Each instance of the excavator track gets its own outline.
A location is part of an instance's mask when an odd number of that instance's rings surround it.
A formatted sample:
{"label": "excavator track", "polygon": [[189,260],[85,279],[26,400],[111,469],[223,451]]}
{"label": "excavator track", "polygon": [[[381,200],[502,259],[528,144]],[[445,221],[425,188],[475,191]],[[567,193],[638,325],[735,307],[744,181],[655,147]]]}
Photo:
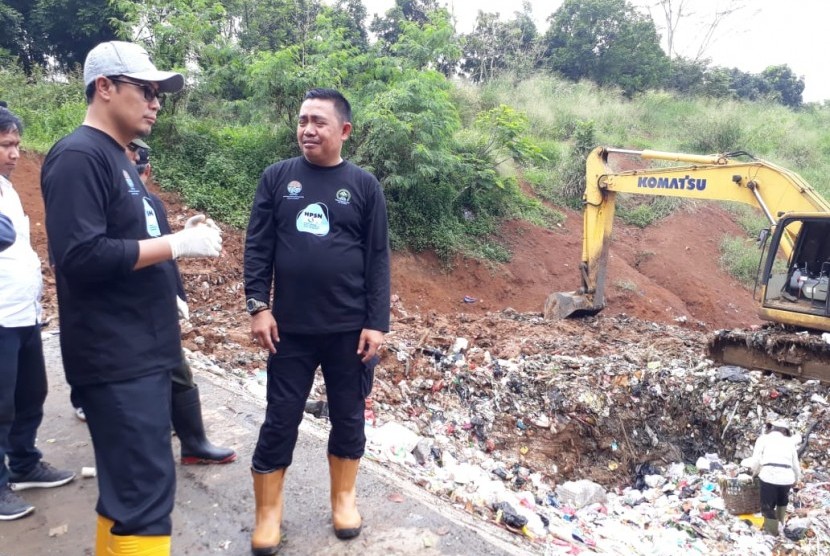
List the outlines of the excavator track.
{"label": "excavator track", "polygon": [[780,326],[771,325],[758,330],[717,330],[710,339],[707,348],[709,358],[718,363],[736,365],[744,368],[765,370],[806,380],[818,380],[830,384],[830,343],[824,338],[830,338],[828,334],[804,331],[792,332]]}

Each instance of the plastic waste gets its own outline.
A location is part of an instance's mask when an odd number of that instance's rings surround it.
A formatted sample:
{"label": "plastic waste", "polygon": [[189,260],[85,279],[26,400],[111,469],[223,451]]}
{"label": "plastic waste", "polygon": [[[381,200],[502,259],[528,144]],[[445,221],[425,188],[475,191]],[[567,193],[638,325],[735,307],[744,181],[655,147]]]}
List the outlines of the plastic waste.
{"label": "plastic waste", "polygon": [[528,519],[518,514],[514,508],[508,502],[500,502],[495,504],[493,509],[496,511],[496,521],[514,529],[520,530],[528,524]]}
{"label": "plastic waste", "polygon": [[635,481],[633,487],[641,491],[648,488],[645,478],[646,476],[659,474],[659,470],[649,462],[639,463],[635,468]]}
{"label": "plastic waste", "polygon": [[576,481],[569,481],[556,487],[556,494],[561,502],[579,509],[594,503],[607,503],[607,496],[605,490],[601,485],[589,480],[580,480]]}

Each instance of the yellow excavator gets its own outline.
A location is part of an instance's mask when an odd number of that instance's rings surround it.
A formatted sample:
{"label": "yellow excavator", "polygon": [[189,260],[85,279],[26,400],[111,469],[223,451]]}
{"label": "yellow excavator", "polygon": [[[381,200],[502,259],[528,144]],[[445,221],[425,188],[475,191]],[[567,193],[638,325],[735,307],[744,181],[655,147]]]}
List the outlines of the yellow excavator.
{"label": "yellow excavator", "polygon": [[770,223],[760,239],[763,246],[755,290],[759,317],[771,324],[757,331],[719,330],[709,339],[709,357],[718,362],[830,382],[830,297],[827,290],[830,277],[830,204],[798,174],[743,152],[703,155],[598,147],[589,154],[586,164],[586,189],[583,197],[584,209],[583,250],[580,268],[581,286],[577,291],[552,293],[545,301],[544,318],[555,319],[596,314],[604,308],[607,265],[617,193],[737,202],[758,208]]}

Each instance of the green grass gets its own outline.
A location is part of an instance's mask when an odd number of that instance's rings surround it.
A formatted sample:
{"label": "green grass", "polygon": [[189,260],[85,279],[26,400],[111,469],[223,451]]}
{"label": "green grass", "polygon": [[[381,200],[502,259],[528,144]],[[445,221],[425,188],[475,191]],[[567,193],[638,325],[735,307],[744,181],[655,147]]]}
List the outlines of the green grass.
{"label": "green grass", "polygon": [[721,254],[720,263],[723,268],[742,283],[749,287],[753,286],[755,283],[760,256],[760,251],[757,246],[757,243],[747,238],[740,238],[728,237],[723,239],[720,246]]}
{"label": "green grass", "polygon": [[639,290],[635,282],[626,279],[622,279],[614,282],[614,284],[617,288],[621,290],[631,292],[635,292]]}

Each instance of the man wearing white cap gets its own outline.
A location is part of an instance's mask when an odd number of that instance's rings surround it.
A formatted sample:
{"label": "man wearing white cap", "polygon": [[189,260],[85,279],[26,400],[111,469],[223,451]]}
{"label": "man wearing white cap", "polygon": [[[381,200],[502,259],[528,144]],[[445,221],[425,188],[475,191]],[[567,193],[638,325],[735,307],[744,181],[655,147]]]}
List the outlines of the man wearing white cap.
{"label": "man wearing white cap", "polygon": [[100,44],[90,51],[83,67],[88,107],[84,124],[54,145],[44,161],[41,180],[50,250],[54,259],[61,328],[61,346],[66,377],[86,415],[95,451],[99,490],[96,555],[169,555],[176,476],[170,438],[171,370],[180,363],[181,347],[175,293],[162,263],[181,257],[217,257],[221,251],[221,233],[217,228],[196,224],[174,234],[163,234],[151,199],[124,149],[134,138],[149,136],[160,108],[159,94],[179,91],[185,83],[181,74],[156,70],[145,49],[135,44],[114,41]]}
{"label": "man wearing white cap", "polygon": [[756,441],[752,456],[760,465],[758,476],[760,480],[761,511],[764,518],[763,528],[767,533],[778,536],[779,531],[779,522],[783,524],[789,500],[789,492],[793,485],[801,480],[801,471],[796,444],[792,441],[789,423],[784,418],[767,423],[764,434]]}

